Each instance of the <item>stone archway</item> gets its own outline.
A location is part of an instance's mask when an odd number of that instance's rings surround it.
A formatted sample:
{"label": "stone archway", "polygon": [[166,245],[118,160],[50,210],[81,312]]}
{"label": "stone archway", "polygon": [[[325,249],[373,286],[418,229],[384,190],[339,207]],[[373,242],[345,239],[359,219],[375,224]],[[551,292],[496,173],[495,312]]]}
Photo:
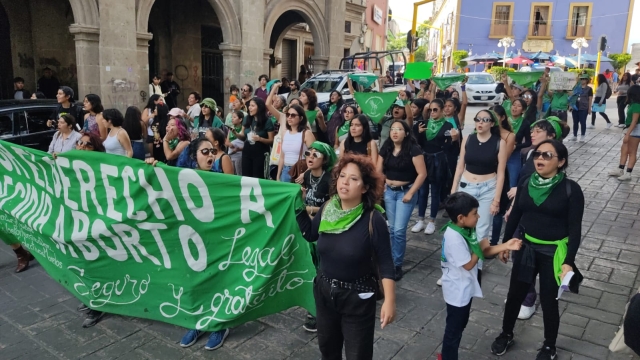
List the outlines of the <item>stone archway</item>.
{"label": "stone archway", "polygon": [[95,0],[69,0],[73,12],[74,18],[74,24],[83,25],[85,26],[99,28],[99,13],[98,6]]}

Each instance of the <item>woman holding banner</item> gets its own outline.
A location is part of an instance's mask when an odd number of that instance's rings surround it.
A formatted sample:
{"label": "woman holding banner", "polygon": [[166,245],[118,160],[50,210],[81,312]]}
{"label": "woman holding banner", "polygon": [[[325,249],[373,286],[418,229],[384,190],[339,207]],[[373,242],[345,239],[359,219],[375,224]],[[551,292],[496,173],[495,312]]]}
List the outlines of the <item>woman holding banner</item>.
{"label": "woman holding banner", "polygon": [[[393,322],[395,317],[395,276],[387,224],[377,205],[381,198],[383,190],[383,178],[369,159],[359,155],[345,154],[332,172],[330,199],[321,207],[313,221],[303,209],[297,216],[298,225],[305,239],[310,242],[317,242],[318,255],[322,259],[318,273],[314,281],[314,293],[317,315],[317,337],[322,359],[341,359],[343,348],[348,359],[372,359],[376,313],[376,297],[385,297],[379,314],[382,328]],[[384,292],[379,291],[381,281]]]}

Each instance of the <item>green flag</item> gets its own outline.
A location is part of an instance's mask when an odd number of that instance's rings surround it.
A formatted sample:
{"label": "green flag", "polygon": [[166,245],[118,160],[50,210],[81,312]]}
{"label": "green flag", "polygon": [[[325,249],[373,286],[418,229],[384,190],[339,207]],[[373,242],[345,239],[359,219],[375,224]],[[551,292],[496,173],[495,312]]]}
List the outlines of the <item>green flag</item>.
{"label": "green flag", "polygon": [[348,75],[351,80],[356,82],[362,86],[366,89],[373,85],[378,78],[378,76],[374,74],[353,73]]}
{"label": "green flag", "polygon": [[464,81],[466,75],[462,74],[462,75],[438,77],[433,77],[431,80],[435,82],[439,89],[444,90],[448,88],[450,86],[455,83]]}
{"label": "green flag", "polygon": [[365,115],[369,116],[374,123],[376,124],[383,118],[390,107],[398,96],[398,92],[385,92],[381,93],[377,92],[355,92],[354,96],[357,103],[360,107]]}
{"label": "green flag", "polygon": [[54,161],[49,154],[0,141],[0,237],[8,243],[19,241],[33,254],[49,275],[90,308],[101,311],[162,321],[191,329],[210,331],[229,328],[297,305],[315,313],[312,285],[315,271],[307,242],[303,239],[296,222],[296,210],[302,203],[299,185],[159,165],[155,167],[126,157],[86,151],[73,151],[61,154]]}
{"label": "green flag", "polygon": [[539,71],[533,72],[508,72],[507,75],[517,84],[526,88],[529,88],[538,81],[543,74],[543,72]]}
{"label": "green flag", "polygon": [[407,63],[405,68],[404,77],[406,79],[428,79],[432,77],[432,72],[433,62],[415,62],[413,63]]}

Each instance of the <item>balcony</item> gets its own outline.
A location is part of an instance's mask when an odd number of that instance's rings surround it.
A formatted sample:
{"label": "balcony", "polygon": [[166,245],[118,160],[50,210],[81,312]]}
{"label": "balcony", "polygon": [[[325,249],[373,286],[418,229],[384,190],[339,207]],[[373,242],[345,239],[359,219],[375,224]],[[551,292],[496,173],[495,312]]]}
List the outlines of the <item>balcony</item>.
{"label": "balcony", "polygon": [[530,24],[528,34],[526,39],[537,40],[550,40],[554,37],[552,36],[553,30],[553,24],[540,24],[536,26],[535,24]]}
{"label": "balcony", "polygon": [[513,37],[514,31],[514,24],[498,24],[492,23],[490,31],[489,38],[498,39],[505,37]]}

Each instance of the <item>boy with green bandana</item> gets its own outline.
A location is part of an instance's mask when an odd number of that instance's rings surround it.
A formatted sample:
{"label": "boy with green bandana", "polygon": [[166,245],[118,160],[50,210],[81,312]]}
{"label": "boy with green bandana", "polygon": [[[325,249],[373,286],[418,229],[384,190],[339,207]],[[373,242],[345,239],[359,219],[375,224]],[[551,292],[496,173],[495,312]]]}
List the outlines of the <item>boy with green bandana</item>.
{"label": "boy with green bandana", "polygon": [[442,283],[443,296],[447,306],[447,313],[446,324],[442,347],[442,360],[458,360],[458,350],[463,332],[468,322],[472,299],[474,297],[483,297],[478,277],[478,262],[484,260],[484,256],[492,256],[507,250],[519,250],[523,241],[517,239],[512,239],[505,243],[491,247],[487,238],[478,243],[475,231],[475,227],[479,218],[478,211],[479,203],[473,196],[462,192],[456,192],[448,197],[445,203],[445,209],[451,220],[442,230],[444,234],[441,253]]}

